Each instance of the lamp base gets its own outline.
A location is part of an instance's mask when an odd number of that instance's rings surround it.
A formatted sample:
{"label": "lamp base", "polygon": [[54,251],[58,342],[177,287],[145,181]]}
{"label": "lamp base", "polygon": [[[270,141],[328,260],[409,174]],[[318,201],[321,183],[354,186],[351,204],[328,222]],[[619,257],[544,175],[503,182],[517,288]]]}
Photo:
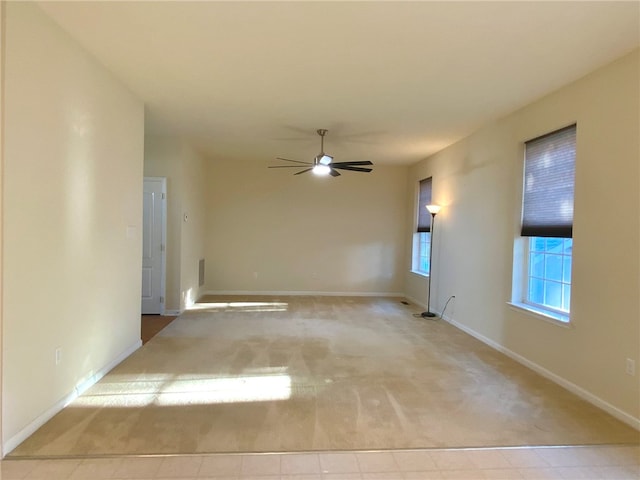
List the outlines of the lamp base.
{"label": "lamp base", "polygon": [[426,311],[421,313],[421,317],[426,318],[436,317],[436,314],[428,311]]}

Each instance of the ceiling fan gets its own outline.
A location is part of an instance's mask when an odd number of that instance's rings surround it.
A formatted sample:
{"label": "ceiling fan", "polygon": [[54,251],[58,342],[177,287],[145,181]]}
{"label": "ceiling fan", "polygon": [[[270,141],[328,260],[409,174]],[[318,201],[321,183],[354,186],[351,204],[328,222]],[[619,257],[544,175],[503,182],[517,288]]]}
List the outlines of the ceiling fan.
{"label": "ceiling fan", "polygon": [[[314,158],[313,162],[307,162],[278,157],[276,159],[295,163],[300,165],[284,165],[270,166],[267,168],[304,168],[304,169],[294,174],[297,175],[311,171],[317,175],[330,175],[336,177],[341,175],[338,170],[344,170],[367,173],[372,171],[372,168],[361,167],[364,165],[374,165],[369,161],[357,161],[333,162],[333,157],[324,153],[324,137],[329,131],[325,129],[318,129],[317,132],[321,139],[321,144],[320,153]],[[305,169],[302,165],[310,165]]]}

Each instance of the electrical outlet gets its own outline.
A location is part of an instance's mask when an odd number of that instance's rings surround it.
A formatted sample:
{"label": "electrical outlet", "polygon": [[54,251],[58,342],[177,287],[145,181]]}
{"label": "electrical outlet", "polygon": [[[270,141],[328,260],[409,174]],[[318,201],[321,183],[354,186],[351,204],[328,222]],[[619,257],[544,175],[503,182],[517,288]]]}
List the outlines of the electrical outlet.
{"label": "electrical outlet", "polygon": [[62,349],[63,348],[59,347],[55,349],[55,365],[59,365],[61,363],[62,359]]}
{"label": "electrical outlet", "polygon": [[635,362],[633,359],[627,358],[626,361],[625,372],[629,375],[634,376],[635,374]]}

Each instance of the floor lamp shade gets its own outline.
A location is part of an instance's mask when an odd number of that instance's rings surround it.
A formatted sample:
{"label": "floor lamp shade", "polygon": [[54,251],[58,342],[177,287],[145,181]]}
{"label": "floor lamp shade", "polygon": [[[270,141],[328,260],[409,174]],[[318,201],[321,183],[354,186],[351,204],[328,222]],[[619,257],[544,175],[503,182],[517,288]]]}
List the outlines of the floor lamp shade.
{"label": "floor lamp shade", "polygon": [[438,213],[442,207],[438,205],[436,205],[430,204],[432,205],[427,205],[426,208],[432,216],[433,218]]}

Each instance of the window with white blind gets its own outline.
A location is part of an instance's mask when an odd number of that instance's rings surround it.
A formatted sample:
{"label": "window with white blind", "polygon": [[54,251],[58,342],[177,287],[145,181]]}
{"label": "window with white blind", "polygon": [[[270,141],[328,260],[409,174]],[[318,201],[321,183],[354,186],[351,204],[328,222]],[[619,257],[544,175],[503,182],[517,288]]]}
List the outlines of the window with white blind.
{"label": "window with white blind", "polygon": [[570,310],[573,237],[573,222],[576,144],[576,125],[572,125],[525,142],[521,236],[523,244],[522,266],[514,265],[514,275],[523,279],[523,284],[518,288],[519,298],[513,298],[514,303],[564,322],[568,322]]}
{"label": "window with white blind", "polygon": [[417,223],[416,230],[413,237],[413,254],[412,271],[422,275],[430,275],[430,262],[431,222],[432,217],[426,208],[427,205],[431,204],[432,192],[432,176],[419,181],[419,191],[417,205]]}

